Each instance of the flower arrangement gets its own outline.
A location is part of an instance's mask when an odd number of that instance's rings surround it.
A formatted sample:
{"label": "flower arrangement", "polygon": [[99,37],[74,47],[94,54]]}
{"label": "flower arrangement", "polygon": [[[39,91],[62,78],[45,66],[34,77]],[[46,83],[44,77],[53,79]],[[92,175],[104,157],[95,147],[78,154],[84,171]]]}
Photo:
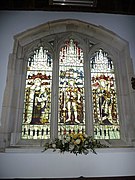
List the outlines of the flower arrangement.
{"label": "flower arrangement", "polygon": [[76,133],[72,133],[70,134],[66,134],[58,138],[55,138],[55,140],[49,142],[44,145],[44,150],[42,151],[45,151],[50,148],[52,148],[54,152],[55,151],[57,150],[55,149],[59,149],[61,153],[64,153],[65,151],[76,154],[83,154],[87,155],[89,152],[90,151],[96,154],[95,148],[99,148],[108,147],[105,145],[100,143],[100,141],[93,139],[93,137],[83,133],[79,133],[75,134]]}

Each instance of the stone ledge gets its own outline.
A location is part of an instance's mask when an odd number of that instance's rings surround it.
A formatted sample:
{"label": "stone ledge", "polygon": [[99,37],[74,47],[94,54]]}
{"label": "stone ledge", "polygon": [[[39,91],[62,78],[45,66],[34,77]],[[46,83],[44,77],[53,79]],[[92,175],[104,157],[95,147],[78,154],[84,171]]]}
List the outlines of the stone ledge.
{"label": "stone ledge", "polygon": [[[5,149],[5,153],[39,153],[43,152],[43,150],[45,148],[41,147],[23,147],[17,146],[19,147],[10,147]],[[119,148],[97,148],[96,150],[97,154],[100,153],[98,154],[103,153],[112,153],[127,152],[135,152],[135,147],[121,147]],[[55,152],[55,154],[59,153],[59,149],[54,152],[52,149],[49,149],[45,151],[44,152],[44,153],[48,154],[52,153],[54,154]],[[65,154],[67,154],[70,152],[65,152]]]}

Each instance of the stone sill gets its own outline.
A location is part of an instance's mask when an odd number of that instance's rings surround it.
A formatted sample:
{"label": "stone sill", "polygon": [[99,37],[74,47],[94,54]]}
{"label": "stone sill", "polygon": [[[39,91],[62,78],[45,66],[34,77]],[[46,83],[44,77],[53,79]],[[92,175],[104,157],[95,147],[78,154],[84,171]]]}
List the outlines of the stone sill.
{"label": "stone sill", "polygon": [[[49,149],[43,152],[43,147],[22,147],[18,146],[20,147],[10,147],[5,149],[5,153],[39,153],[52,154],[56,154],[60,153],[59,149],[55,151],[54,151],[51,149]],[[96,154],[105,153],[113,153],[130,152],[128,153],[132,152],[135,152],[135,147],[122,147],[116,148],[117,147],[113,148],[98,148],[94,150],[98,153]],[[71,154],[68,152],[64,152],[64,154]],[[94,154],[91,152],[90,152],[90,153]]]}

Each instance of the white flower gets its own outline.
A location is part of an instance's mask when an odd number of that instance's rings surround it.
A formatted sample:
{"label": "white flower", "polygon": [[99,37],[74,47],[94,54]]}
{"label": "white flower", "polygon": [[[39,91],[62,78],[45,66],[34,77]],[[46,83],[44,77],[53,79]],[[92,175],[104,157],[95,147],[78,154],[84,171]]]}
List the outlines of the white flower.
{"label": "white flower", "polygon": [[72,151],[74,149],[74,145],[69,145],[69,149]]}
{"label": "white flower", "polygon": [[59,136],[59,140],[63,140],[63,136],[61,136],[63,135]]}
{"label": "white flower", "polygon": [[84,137],[87,138],[89,136],[86,134],[84,134]]}
{"label": "white flower", "polygon": [[70,137],[68,135],[66,138],[67,143],[68,142],[70,142]]}
{"label": "white flower", "polygon": [[[98,146],[101,147],[107,147],[103,145],[96,141],[90,136],[89,136],[86,134],[82,134],[78,133],[80,134],[75,134],[71,135],[73,134],[66,135],[68,134],[63,135],[58,138],[55,139],[57,140],[52,141],[51,139],[50,143],[46,143],[45,149],[43,150],[47,150],[48,148],[52,148],[55,152],[56,148],[60,149],[61,153],[62,152],[68,151],[77,155],[79,153],[84,153],[85,155],[89,153],[89,151],[93,151],[91,152],[96,153],[94,149],[95,148],[97,144],[95,143],[98,143]],[[94,144],[91,143],[95,142],[94,143]]]}
{"label": "white flower", "polygon": [[62,139],[62,143],[63,145],[68,142],[64,139]]}
{"label": "white flower", "polygon": [[75,144],[80,144],[81,140],[79,139],[78,138],[75,142],[77,143]]}
{"label": "white flower", "polygon": [[56,148],[56,144],[53,143],[52,146],[52,148]]}

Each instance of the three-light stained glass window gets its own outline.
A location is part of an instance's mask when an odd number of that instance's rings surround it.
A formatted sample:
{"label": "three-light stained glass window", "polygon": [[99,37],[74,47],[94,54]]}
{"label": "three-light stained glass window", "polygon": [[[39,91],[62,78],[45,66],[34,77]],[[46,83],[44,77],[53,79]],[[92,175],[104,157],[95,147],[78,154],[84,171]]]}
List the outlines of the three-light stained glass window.
{"label": "three-light stained glass window", "polygon": [[52,66],[53,64],[51,55],[48,50],[43,48],[43,47],[38,48],[40,49],[35,50],[34,55],[28,59],[27,69],[26,82],[25,88],[24,109],[23,115],[22,134],[22,139],[46,139],[50,138],[50,123],[51,103],[51,96],[52,76]]}
{"label": "three-light stained glass window", "polygon": [[95,52],[95,53],[91,59],[90,63],[91,71],[91,76],[92,96],[93,114],[94,134],[94,138],[97,139],[120,139],[120,130],[119,121],[118,108],[116,90],[116,84],[113,61],[109,58],[108,54],[101,49],[98,50],[100,51]]}
{"label": "three-light stained glass window", "polygon": [[[84,58],[84,53],[82,48],[80,48],[78,41],[72,38],[64,42],[66,44],[62,46],[59,52],[59,57],[55,64],[56,66],[54,67],[51,53],[48,50],[41,47],[34,51],[34,54],[28,60],[27,67],[25,91],[22,130],[22,139],[51,139],[51,124],[54,128],[54,123],[57,123],[56,130],[58,136],[74,132],[75,133],[81,133],[86,132],[86,125],[87,124],[93,125],[93,132],[87,132],[89,134],[93,134],[95,139],[120,139],[120,129],[119,120],[117,99],[115,74],[113,61],[106,52],[100,49],[93,54],[90,58],[90,71],[87,65],[89,65],[89,61]],[[55,94],[57,96],[53,98],[58,105],[58,112],[54,113],[57,117],[53,120],[51,114],[54,110],[50,108],[55,106],[51,106],[52,101],[51,92],[55,88],[58,87]],[[85,93],[89,87],[91,91],[88,91],[87,95],[92,96],[92,100],[89,105]],[[86,116],[94,118],[90,119],[85,119],[85,113],[92,113],[92,116]],[[89,107],[85,108],[86,104],[90,107],[92,107],[92,112],[88,111]],[[52,74],[56,77],[52,87],[52,81],[53,79]],[[51,73],[55,69],[58,68],[55,72],[59,72],[58,74]],[[91,80],[91,87],[84,84],[90,82]],[[88,75],[89,73],[89,77],[84,76],[84,72]],[[86,64],[84,69],[84,60]],[[93,123],[86,123],[88,121]]]}

